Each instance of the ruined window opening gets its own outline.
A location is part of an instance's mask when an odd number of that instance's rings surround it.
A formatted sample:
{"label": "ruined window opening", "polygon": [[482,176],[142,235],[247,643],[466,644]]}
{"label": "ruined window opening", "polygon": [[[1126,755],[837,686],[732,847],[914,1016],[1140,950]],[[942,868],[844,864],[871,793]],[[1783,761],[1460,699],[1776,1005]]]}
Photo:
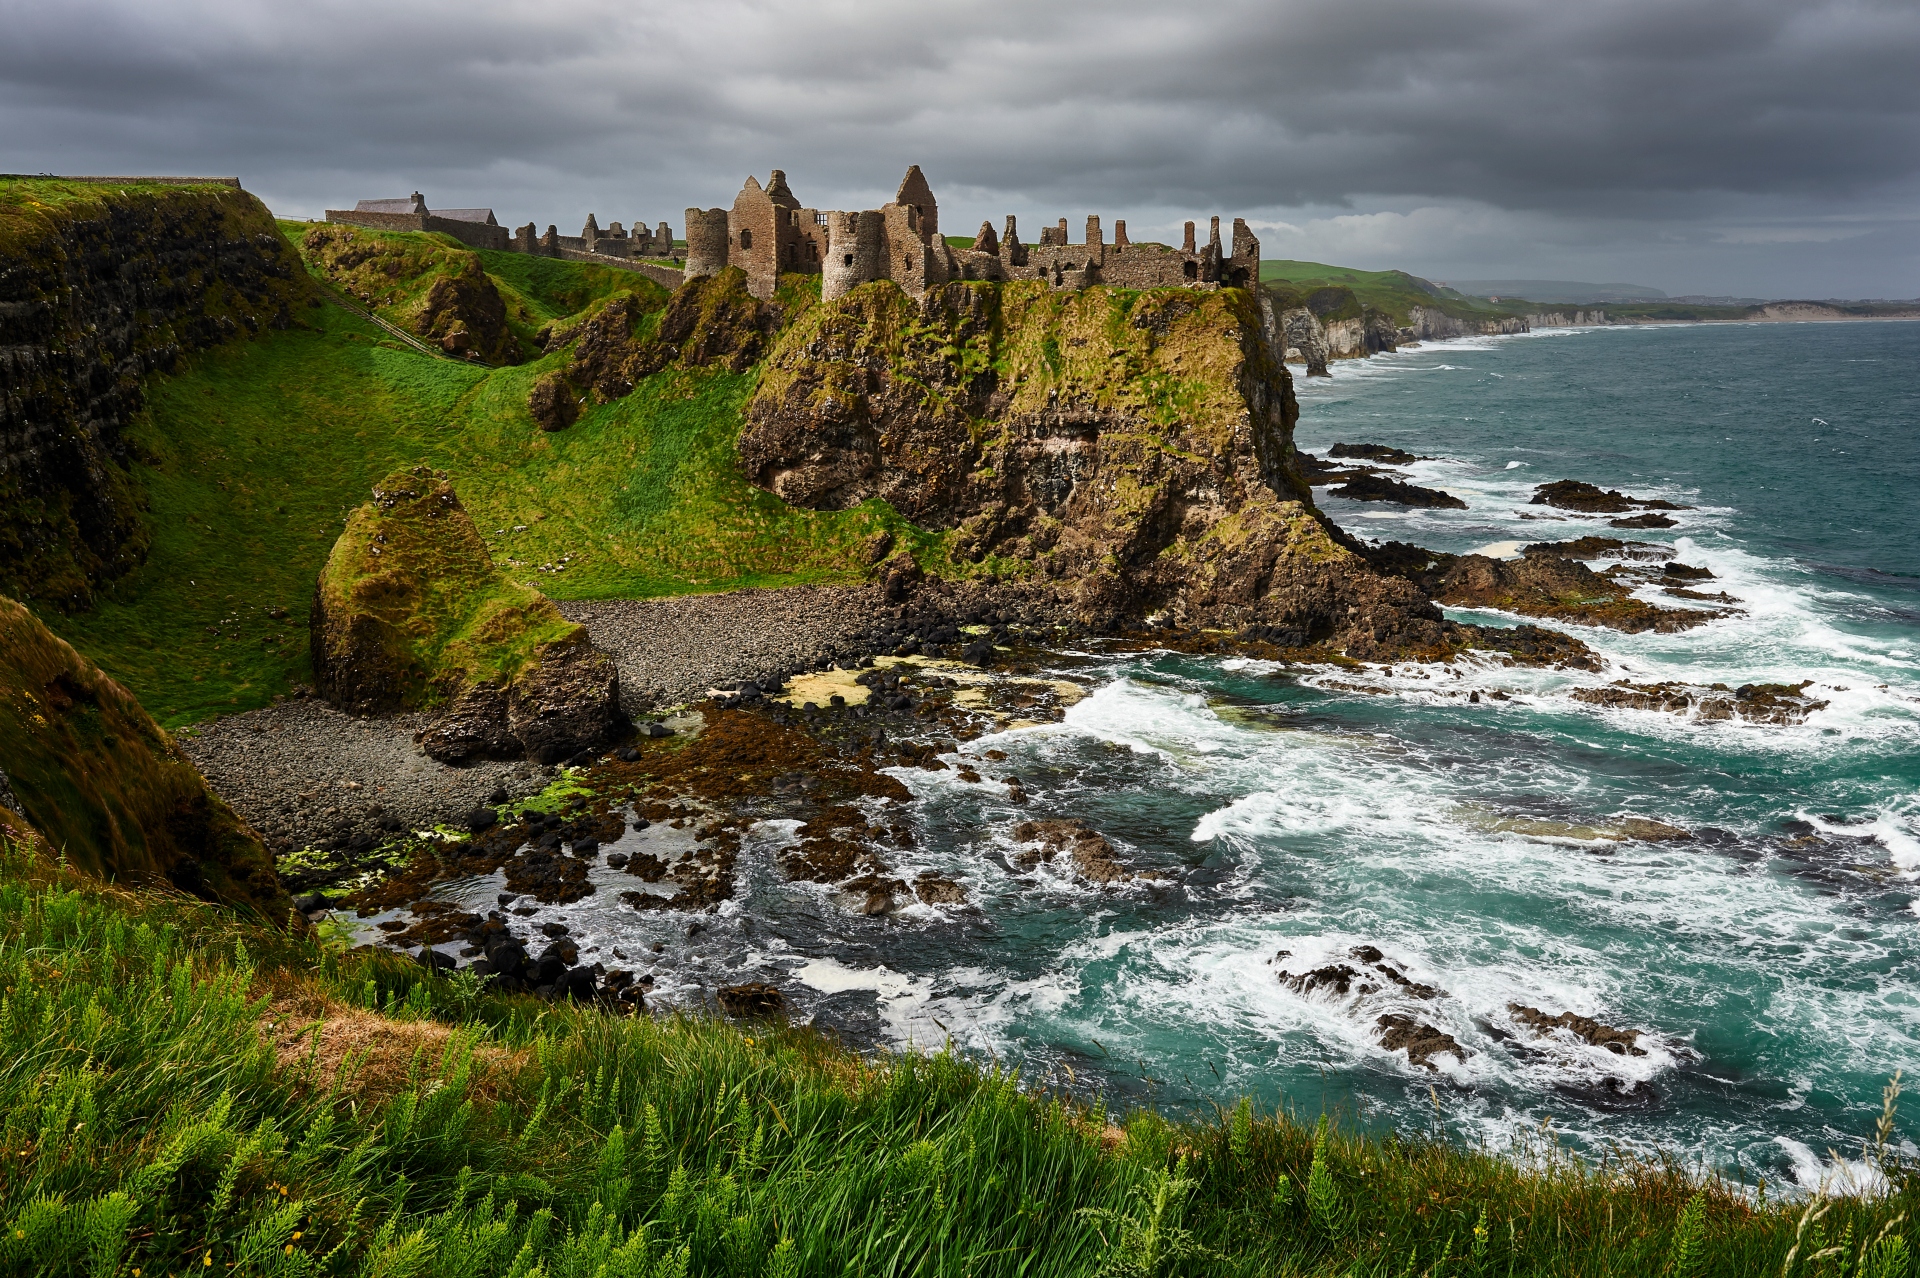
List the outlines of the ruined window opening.
{"label": "ruined window opening", "polygon": [[1190,260],[1183,263],[1183,271],[1185,278],[1190,279],[1197,279],[1197,264]]}
{"label": "ruined window opening", "polygon": [[749,250],[752,246],[752,236],[751,231],[747,229],[743,229],[740,233],[740,248]]}
{"label": "ruined window opening", "polygon": [[854,263],[854,255],[849,253],[844,256],[844,266],[851,267]]}

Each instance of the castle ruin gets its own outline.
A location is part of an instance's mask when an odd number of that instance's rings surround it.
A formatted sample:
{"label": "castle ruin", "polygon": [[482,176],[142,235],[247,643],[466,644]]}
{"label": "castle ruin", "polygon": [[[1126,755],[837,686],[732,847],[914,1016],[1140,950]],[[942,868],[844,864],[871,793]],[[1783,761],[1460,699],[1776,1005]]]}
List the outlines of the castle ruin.
{"label": "castle ruin", "polygon": [[781,273],[820,274],[823,299],[832,300],[865,283],[887,278],[917,298],[933,286],[955,280],[1042,280],[1059,289],[1080,289],[1097,283],[1129,288],[1252,286],[1259,278],[1259,243],[1242,218],[1233,219],[1230,246],[1222,241],[1219,217],[1212,218],[1207,244],[1197,244],[1195,223],[1187,221],[1182,247],[1128,241],[1124,219],[1115,222],[1112,242],[1105,241],[1098,216],[1088,216],[1083,241],[1070,243],[1066,218],[1041,232],[1038,244],[1021,244],[1014,217],[1008,215],[1002,235],[983,222],[970,247],[954,248],[940,234],[936,199],[918,165],[909,168],[893,201],[875,211],[823,211],[801,207],[781,170],[773,170],[766,187],[750,176],[730,209],[687,209],[687,277],[710,275],[730,265],[743,269],[754,296],[771,298]]}
{"label": "castle ruin", "polygon": [[820,275],[822,298],[832,300],[865,283],[887,278],[917,298],[934,286],[956,280],[1039,280],[1062,290],[1103,284],[1126,288],[1252,287],[1259,279],[1259,242],[1240,217],[1232,220],[1230,242],[1222,242],[1220,217],[1212,217],[1207,242],[1198,243],[1195,222],[1186,222],[1182,247],[1128,240],[1125,220],[1115,220],[1111,242],[1105,239],[1099,216],[1088,216],[1082,241],[1070,242],[1067,218],[1041,230],[1037,244],[1022,244],[1011,214],[1000,234],[984,221],[969,246],[952,246],[940,233],[937,201],[918,165],[910,166],[893,200],[875,211],[824,211],[802,207],[781,170],[773,170],[765,187],[749,176],[730,209],[687,209],[685,249],[677,247],[667,222],[651,232],[637,222],[630,232],[614,221],[603,231],[590,213],[580,236],[561,236],[551,224],[542,235],[532,222],[508,235],[488,209],[430,211],[418,191],[410,199],[361,201],[353,211],[328,210],[326,220],[382,230],[443,231],[475,247],[617,266],[647,275],[668,287],[733,266],[743,269],[753,295],[771,299],[781,274]]}

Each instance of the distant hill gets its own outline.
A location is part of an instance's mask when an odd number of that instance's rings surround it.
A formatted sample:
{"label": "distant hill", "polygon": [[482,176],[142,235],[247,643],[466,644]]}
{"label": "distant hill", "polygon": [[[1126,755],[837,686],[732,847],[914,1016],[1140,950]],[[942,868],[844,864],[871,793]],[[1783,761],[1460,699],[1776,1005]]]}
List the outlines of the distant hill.
{"label": "distant hill", "polygon": [[1642,285],[1623,283],[1601,284],[1561,280],[1508,279],[1504,280],[1450,280],[1445,287],[1476,297],[1522,298],[1541,303],[1582,305],[1613,302],[1655,301],[1667,299],[1668,295],[1661,290]]}
{"label": "distant hill", "polygon": [[1260,278],[1281,305],[1306,305],[1324,320],[1346,318],[1345,312],[1336,310],[1327,290],[1337,289],[1350,291],[1354,316],[1363,307],[1384,313],[1400,325],[1408,324],[1413,307],[1422,307],[1464,321],[1480,321],[1494,317],[1521,314],[1526,308],[1503,302],[1496,303],[1401,271],[1367,271],[1315,262],[1282,259],[1262,261]]}

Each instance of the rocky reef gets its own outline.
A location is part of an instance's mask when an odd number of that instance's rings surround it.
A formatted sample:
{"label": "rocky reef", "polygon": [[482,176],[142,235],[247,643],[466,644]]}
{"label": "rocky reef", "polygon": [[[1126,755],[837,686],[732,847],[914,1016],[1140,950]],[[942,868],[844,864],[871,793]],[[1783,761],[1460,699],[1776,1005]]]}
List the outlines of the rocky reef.
{"label": "rocky reef", "polygon": [[363,714],[432,707],[441,713],[420,739],[427,754],[444,762],[525,756],[550,763],[613,740],[625,725],[619,707],[617,670],[590,643],[583,628],[565,620],[550,600],[500,573],[445,474],[423,467],[395,473],[376,486],[373,500],[352,512],[318,580],[312,614],[312,655],[316,687],[338,706]]}
{"label": "rocky reef", "polygon": [[1039,284],[955,283],[931,289],[919,303],[884,281],[808,310],[781,334],[747,414],[737,451],[748,478],[794,505],[841,510],[880,497],[921,525],[951,531],[950,553],[992,575],[1047,584],[1068,600],[1084,625],[1099,628],[1158,614],[1179,625],[1263,626],[1367,660],[1447,648],[1439,612],[1407,582],[1380,576],[1315,510],[1293,459],[1292,429],[1298,412],[1289,375],[1273,350],[1259,302],[1244,290],[1057,293]]}
{"label": "rocky reef", "polygon": [[167,884],[193,895],[251,909],[272,923],[284,922],[293,907],[260,840],[206,784],[198,771],[127,690],[46,629],[22,604],[0,597],[0,807],[14,808],[54,852],[76,867],[99,878],[133,884]]}
{"label": "rocky reef", "polygon": [[123,429],[143,405],[142,377],[175,367],[182,356],[266,327],[286,327],[311,296],[311,283],[261,202],[234,187],[129,185],[121,188],[53,180],[11,182],[0,198],[0,591],[70,611],[90,606],[98,588],[143,562],[150,540],[142,522],[143,502]]}

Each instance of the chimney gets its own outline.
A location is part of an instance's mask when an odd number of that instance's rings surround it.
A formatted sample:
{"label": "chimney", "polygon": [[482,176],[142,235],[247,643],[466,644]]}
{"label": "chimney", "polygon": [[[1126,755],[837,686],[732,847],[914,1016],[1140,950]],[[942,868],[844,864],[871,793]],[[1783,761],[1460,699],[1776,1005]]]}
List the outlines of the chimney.
{"label": "chimney", "polygon": [[1086,231],[1085,244],[1089,247],[1099,246],[1103,243],[1100,219],[1097,215],[1089,215],[1086,222]]}
{"label": "chimney", "polygon": [[1183,252],[1190,255],[1197,253],[1195,222],[1187,221],[1184,225],[1184,233]]}
{"label": "chimney", "polygon": [[1113,244],[1116,249],[1123,249],[1129,245],[1126,229],[1126,223],[1124,219],[1116,219]]}

